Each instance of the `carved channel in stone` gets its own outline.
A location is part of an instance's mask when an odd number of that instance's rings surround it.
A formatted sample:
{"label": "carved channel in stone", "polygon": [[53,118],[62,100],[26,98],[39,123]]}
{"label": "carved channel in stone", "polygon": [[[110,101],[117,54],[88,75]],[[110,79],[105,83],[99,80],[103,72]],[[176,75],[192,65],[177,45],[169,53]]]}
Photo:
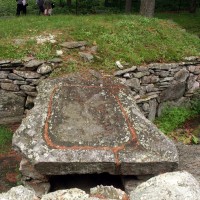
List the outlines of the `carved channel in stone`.
{"label": "carved channel in stone", "polygon": [[[137,139],[135,131],[123,106],[120,100],[117,96],[122,87],[116,85],[112,86],[94,86],[72,85],[67,85],[63,87],[56,86],[51,94],[48,109],[47,119],[46,120],[44,130],[44,138],[48,146],[54,149],[71,150],[106,150],[114,152],[116,166],[120,166],[120,162],[118,158],[118,152],[124,149],[126,144],[137,146]],[[67,100],[68,104],[64,104]],[[115,112],[111,112],[114,108]],[[115,113],[115,115],[111,115],[111,113]],[[62,105],[61,102],[65,102]]]}

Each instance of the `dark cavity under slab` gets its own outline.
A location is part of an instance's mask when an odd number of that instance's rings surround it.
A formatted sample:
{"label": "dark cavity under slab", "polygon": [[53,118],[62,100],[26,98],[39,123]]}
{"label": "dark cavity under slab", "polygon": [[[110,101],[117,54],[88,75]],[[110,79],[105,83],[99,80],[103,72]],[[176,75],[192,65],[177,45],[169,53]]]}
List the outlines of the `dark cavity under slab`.
{"label": "dark cavity under slab", "polygon": [[13,141],[13,145],[21,151],[32,163],[36,170],[45,175],[85,174],[100,173],[106,172],[112,174],[133,175],[156,174],[172,170],[176,168],[178,161],[178,155],[174,144],[166,137],[148,120],[141,113],[132,97],[131,92],[128,88],[112,78],[97,78],[89,74],[85,75],[77,74],[63,78],[48,80],[44,81],[39,87],[39,93],[34,107],[14,135]]}
{"label": "dark cavity under slab", "polygon": [[111,186],[113,186],[122,190],[125,190],[122,182],[122,178],[120,176],[116,175],[112,175],[105,173],[101,174],[93,174],[77,175],[79,174],[73,175],[65,175],[53,176],[49,177],[49,180],[51,187],[50,191],[52,192],[58,190],[65,189],[78,188],[88,193],[90,192],[90,188],[95,187],[98,185]]}

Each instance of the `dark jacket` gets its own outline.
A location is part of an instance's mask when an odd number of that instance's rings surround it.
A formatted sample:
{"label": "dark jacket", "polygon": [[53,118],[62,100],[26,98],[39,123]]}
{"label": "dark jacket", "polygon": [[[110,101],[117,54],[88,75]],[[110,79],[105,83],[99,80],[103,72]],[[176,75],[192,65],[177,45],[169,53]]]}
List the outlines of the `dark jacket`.
{"label": "dark jacket", "polygon": [[22,1],[23,0],[16,0],[17,4],[23,4]]}
{"label": "dark jacket", "polygon": [[43,6],[44,4],[44,0],[37,0],[37,5],[39,6]]}

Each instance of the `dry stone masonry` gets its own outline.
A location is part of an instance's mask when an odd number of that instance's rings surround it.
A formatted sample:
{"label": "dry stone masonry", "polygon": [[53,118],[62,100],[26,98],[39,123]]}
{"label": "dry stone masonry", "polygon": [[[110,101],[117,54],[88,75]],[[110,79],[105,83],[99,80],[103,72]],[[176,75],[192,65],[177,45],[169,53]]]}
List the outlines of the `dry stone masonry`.
{"label": "dry stone masonry", "polygon": [[36,88],[39,82],[44,79],[47,78],[54,68],[59,65],[62,61],[61,59],[53,59],[48,62],[38,60],[31,58],[27,58],[24,62],[20,61],[16,61],[4,60],[0,61],[0,110],[1,114],[0,119],[0,124],[5,124],[17,122],[21,121],[24,115],[25,109],[31,109],[34,105],[33,101],[37,95],[37,90]]}
{"label": "dry stone masonry", "polygon": [[179,105],[184,102],[193,95],[196,90],[200,88],[200,58],[196,57],[189,57],[184,59],[186,61],[179,63],[167,63],[169,64],[161,63],[155,63],[144,66],[134,66],[130,68],[122,70],[117,71],[113,74],[117,77],[120,77],[123,83],[131,88],[133,96],[142,111],[148,119],[153,120],[155,119],[155,116],[159,116],[163,108],[166,104],[171,105]]}

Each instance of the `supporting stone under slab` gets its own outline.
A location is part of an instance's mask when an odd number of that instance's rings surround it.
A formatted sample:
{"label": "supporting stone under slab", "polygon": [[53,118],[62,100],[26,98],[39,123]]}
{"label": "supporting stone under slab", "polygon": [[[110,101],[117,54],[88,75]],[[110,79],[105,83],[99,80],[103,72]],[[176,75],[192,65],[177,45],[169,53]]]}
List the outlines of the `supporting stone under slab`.
{"label": "supporting stone under slab", "polygon": [[38,95],[35,101],[35,105],[28,116],[23,121],[21,125],[14,135],[13,140],[13,146],[21,152],[32,164],[37,171],[43,175],[87,174],[108,172],[107,173],[118,175],[143,175],[156,174],[174,170],[178,164],[178,156],[175,145],[148,120],[141,113],[131,95],[131,91],[125,86],[121,84],[115,79],[102,77],[98,78],[89,74],[74,74],[66,77],[46,80],[41,83],[38,89]]}
{"label": "supporting stone under slab", "polygon": [[146,181],[154,176],[155,175],[145,175],[143,176],[121,176],[122,182],[124,189],[124,190],[126,193],[126,194],[130,195],[130,194],[137,186]]}
{"label": "supporting stone under slab", "polygon": [[50,191],[50,187],[49,178],[46,176],[39,173],[30,162],[26,158],[22,158],[21,163],[20,161],[20,166],[19,170],[20,170],[22,176],[21,179],[22,182],[25,187],[33,189],[36,193],[36,196],[41,197],[42,197],[42,195],[46,194]]}

